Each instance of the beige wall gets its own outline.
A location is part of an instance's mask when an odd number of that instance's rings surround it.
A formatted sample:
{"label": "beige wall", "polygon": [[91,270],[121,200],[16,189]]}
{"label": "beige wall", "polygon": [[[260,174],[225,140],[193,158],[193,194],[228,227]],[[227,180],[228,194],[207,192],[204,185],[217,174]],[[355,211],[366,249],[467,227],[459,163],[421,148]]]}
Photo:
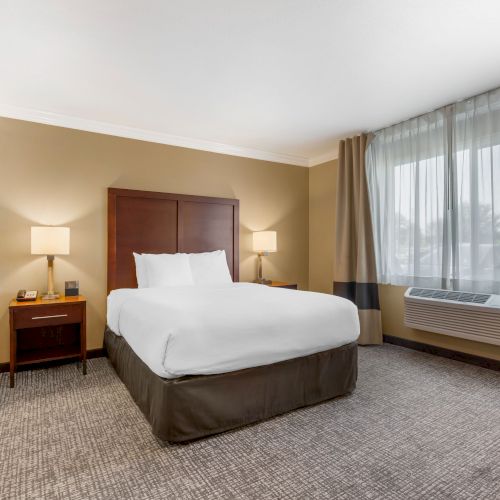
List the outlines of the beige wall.
{"label": "beige wall", "polygon": [[[30,225],[67,225],[71,227],[71,255],[56,258],[56,286],[61,290],[65,280],[79,279],[82,292],[88,296],[88,349],[101,347],[105,317],[106,277],[106,190],[108,186],[234,198],[240,199],[240,280],[247,281],[254,279],[256,260],[251,248],[252,230],[274,229],[278,231],[279,252],[264,259],[265,275],[276,280],[298,282],[301,288],[328,293],[332,292],[335,224],[336,160],[309,169],[149,143],[7,119],[0,120],[0,334],[0,362],[8,361],[8,324],[7,303],[19,288],[44,290],[46,283],[46,261],[44,257],[30,256]],[[380,291],[384,333],[500,360],[500,348],[483,344],[405,328],[403,324],[403,287],[381,286]]]}
{"label": "beige wall", "polygon": [[46,286],[46,257],[30,256],[30,225],[67,225],[71,227],[71,255],[55,258],[55,286],[61,291],[65,280],[79,279],[81,292],[88,297],[88,349],[101,347],[105,319],[106,285],[106,214],[107,186],[233,198],[240,199],[240,279],[247,282],[255,277],[256,258],[251,249],[251,234],[252,230],[275,229],[278,233],[279,252],[264,259],[264,271],[266,276],[276,280],[298,282],[300,288],[308,289],[308,169],[304,168],[137,141],[8,119],[0,119],[0,362],[8,362],[8,321],[7,304],[19,288],[43,290]]}
{"label": "beige wall", "polygon": [[[325,292],[331,292],[333,279],[334,245],[335,227],[334,223],[336,188],[335,182],[337,162],[333,161],[311,168],[309,174],[309,221],[310,231],[309,254],[310,290]],[[403,318],[404,312],[403,295],[406,288],[387,285],[379,286],[382,315],[383,331],[387,334],[454,350],[500,360],[500,347],[438,334],[416,330],[405,327]]]}

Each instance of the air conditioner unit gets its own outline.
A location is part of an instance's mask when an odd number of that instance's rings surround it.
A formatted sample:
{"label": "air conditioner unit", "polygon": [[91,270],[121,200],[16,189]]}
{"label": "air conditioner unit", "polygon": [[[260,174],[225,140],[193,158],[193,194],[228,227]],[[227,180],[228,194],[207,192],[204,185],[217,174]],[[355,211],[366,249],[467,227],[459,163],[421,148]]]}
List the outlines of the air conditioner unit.
{"label": "air conditioner unit", "polygon": [[480,294],[465,292],[412,287],[407,289],[404,296],[405,308],[404,322],[408,327],[491,344],[500,345],[500,295],[486,294]]}

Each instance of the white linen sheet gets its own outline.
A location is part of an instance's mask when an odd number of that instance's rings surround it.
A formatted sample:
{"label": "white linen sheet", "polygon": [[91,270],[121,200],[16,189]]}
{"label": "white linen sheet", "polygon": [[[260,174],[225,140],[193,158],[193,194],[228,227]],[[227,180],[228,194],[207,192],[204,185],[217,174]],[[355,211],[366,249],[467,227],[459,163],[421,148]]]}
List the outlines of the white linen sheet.
{"label": "white linen sheet", "polygon": [[264,365],[307,355],[341,346],[357,340],[359,333],[359,320],[356,306],[349,301],[332,295],[274,288],[248,282],[213,286],[193,286],[139,289],[121,289],[112,291],[108,297],[107,324],[115,334],[122,335],[133,350],[152,371],[161,377],[174,378],[189,375],[224,373],[246,368]]}

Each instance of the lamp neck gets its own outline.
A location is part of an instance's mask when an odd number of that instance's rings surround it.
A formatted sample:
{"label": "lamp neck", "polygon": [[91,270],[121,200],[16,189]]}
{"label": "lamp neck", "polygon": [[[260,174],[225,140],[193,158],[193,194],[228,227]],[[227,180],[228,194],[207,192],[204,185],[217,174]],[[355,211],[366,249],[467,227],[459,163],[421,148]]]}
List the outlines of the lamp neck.
{"label": "lamp neck", "polygon": [[49,295],[53,295],[54,293],[54,280],[53,276],[54,260],[54,256],[52,255],[47,255],[48,267],[48,279],[47,294]]}
{"label": "lamp neck", "polygon": [[258,282],[262,282],[262,260],[263,252],[258,252],[258,267],[257,280]]}
{"label": "lamp neck", "polygon": [[272,282],[263,278],[263,272],[262,257],[264,256],[268,256],[270,252],[266,251],[262,251],[258,252],[258,267],[257,278],[256,282],[258,283],[265,284]]}

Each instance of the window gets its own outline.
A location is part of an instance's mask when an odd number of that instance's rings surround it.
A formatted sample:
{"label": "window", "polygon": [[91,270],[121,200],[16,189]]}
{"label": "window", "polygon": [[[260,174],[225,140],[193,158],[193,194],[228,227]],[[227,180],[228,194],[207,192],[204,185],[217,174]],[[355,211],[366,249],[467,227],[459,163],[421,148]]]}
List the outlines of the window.
{"label": "window", "polygon": [[378,276],[379,282],[401,285],[412,285],[500,293],[500,89],[427,114],[377,132],[367,150],[366,167],[371,205]]}

